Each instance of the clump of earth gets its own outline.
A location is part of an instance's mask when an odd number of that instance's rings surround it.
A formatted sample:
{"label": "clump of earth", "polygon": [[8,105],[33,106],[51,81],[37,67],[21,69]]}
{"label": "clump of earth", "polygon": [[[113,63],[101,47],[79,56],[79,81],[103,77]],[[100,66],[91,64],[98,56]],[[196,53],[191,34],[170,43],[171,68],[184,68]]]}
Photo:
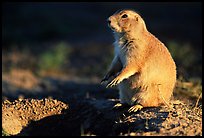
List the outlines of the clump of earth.
{"label": "clump of earth", "polygon": [[14,135],[20,133],[21,130],[31,122],[29,121],[35,121],[39,120],[48,116],[56,115],[57,114],[61,114],[63,110],[68,108],[68,105],[60,101],[52,99],[46,99],[48,98],[39,100],[35,99],[22,99],[16,100],[13,102],[11,102],[7,100],[2,103],[2,126],[4,130],[5,131],[10,134]]}

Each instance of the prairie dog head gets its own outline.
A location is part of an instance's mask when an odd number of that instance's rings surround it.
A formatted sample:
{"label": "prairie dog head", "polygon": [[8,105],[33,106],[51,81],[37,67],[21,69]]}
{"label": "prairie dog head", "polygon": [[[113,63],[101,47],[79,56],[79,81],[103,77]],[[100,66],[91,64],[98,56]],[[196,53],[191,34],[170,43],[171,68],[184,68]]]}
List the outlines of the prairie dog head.
{"label": "prairie dog head", "polygon": [[108,18],[108,24],[109,26],[114,32],[119,33],[125,33],[139,31],[142,29],[146,29],[146,26],[144,21],[139,14],[131,10],[123,10],[119,12],[117,12]]}

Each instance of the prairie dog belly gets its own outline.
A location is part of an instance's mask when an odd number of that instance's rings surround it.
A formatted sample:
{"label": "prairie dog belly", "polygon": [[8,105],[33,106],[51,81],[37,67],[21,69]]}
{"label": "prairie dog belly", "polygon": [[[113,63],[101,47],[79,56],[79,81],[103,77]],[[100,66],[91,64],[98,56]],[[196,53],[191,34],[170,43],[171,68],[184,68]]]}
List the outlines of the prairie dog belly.
{"label": "prairie dog belly", "polygon": [[126,104],[131,105],[135,104],[133,103],[133,99],[132,99],[134,95],[138,92],[138,88],[140,87],[133,88],[133,86],[135,86],[136,81],[137,83],[138,75],[134,75],[129,78],[124,80],[118,85],[119,93],[119,98],[121,99],[121,103],[128,103]]}
{"label": "prairie dog belly", "polygon": [[[134,88],[132,87],[135,86],[136,81],[137,83],[138,78],[138,74],[135,74],[124,80],[119,84],[118,83],[119,95],[121,102],[122,103],[126,103],[130,105],[133,105],[132,101],[132,97],[134,96],[137,91],[137,88],[132,89]],[[119,44],[115,43],[115,54],[118,55],[119,58],[121,63],[122,63],[123,69],[125,66],[127,61],[126,56],[126,55],[123,50]]]}

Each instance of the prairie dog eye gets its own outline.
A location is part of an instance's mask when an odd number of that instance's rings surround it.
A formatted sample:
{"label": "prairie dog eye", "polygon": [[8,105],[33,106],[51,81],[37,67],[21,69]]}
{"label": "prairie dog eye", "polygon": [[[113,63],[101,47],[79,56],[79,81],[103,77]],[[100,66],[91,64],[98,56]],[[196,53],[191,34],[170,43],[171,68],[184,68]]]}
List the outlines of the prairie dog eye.
{"label": "prairie dog eye", "polygon": [[122,15],[122,18],[127,18],[128,16],[129,15],[126,14]]}

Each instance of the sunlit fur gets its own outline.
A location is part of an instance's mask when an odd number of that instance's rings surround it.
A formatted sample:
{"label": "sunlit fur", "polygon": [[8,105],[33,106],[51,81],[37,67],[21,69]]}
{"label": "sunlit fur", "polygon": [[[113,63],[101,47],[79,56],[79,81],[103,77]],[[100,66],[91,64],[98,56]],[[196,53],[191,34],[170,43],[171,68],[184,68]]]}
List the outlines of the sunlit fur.
{"label": "sunlit fur", "polygon": [[[116,40],[114,44],[115,48],[115,56],[109,69],[108,73],[113,72],[118,75],[117,78],[119,80],[118,84],[120,98],[122,103],[128,103],[129,105],[140,104],[144,107],[158,106],[162,104],[167,104],[169,101],[172,95],[176,80],[176,66],[168,50],[162,42],[161,42],[153,35],[147,30],[145,23],[141,16],[134,11],[130,10],[125,10],[118,12],[108,18],[111,22],[109,25],[113,32]],[[129,16],[126,18],[122,18],[120,17],[125,14]]]}

